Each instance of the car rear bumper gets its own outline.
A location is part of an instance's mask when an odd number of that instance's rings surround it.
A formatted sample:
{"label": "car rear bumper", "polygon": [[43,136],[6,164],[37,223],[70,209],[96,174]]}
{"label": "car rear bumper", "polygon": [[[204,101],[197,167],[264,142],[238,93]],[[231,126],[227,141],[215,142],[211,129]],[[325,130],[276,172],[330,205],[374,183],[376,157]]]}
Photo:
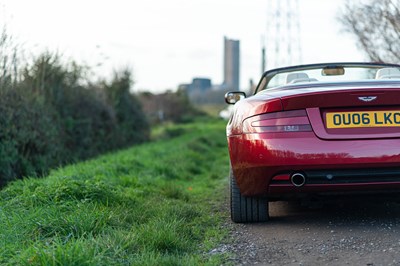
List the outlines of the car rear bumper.
{"label": "car rear bumper", "polygon": [[[354,191],[372,191],[400,189],[400,139],[324,140],[317,138],[313,132],[297,132],[295,133],[243,134],[228,137],[232,168],[242,194],[246,196],[263,195],[276,198],[314,193],[324,193]],[[296,187],[290,181],[290,176],[294,173],[302,173],[307,177],[304,186]]]}

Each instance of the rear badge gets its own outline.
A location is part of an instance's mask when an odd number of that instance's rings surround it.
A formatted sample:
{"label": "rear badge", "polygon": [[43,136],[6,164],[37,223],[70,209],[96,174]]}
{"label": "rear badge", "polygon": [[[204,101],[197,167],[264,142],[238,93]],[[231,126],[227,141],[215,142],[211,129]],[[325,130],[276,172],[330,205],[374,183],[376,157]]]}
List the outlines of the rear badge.
{"label": "rear badge", "polygon": [[358,97],[359,100],[366,102],[370,102],[376,99],[378,97],[376,96],[365,96],[361,97]]}

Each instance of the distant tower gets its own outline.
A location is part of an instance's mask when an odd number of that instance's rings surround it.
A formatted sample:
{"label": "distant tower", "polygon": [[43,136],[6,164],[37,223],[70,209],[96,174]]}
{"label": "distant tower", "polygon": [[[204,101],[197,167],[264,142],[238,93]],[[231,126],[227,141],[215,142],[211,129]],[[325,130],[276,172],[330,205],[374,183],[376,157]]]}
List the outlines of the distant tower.
{"label": "distant tower", "polygon": [[239,90],[239,83],[240,53],[240,44],[239,40],[234,40],[224,37],[224,86],[231,90]]}
{"label": "distant tower", "polygon": [[271,68],[287,66],[302,63],[302,57],[300,33],[299,8],[299,0],[267,0],[267,19],[265,41],[262,50],[263,55],[262,62],[262,68]]}

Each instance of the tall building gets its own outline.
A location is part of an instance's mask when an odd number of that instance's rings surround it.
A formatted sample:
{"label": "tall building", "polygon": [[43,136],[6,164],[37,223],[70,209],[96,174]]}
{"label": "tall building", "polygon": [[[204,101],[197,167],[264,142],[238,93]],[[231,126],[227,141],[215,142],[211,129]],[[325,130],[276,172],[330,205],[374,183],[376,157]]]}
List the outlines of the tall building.
{"label": "tall building", "polygon": [[224,37],[224,87],[225,87],[231,90],[239,90],[239,83],[240,53],[240,44],[239,40],[234,40]]}
{"label": "tall building", "polygon": [[190,85],[190,90],[193,91],[206,91],[210,89],[211,89],[212,85],[211,83],[211,79],[207,78],[193,78],[192,82]]}

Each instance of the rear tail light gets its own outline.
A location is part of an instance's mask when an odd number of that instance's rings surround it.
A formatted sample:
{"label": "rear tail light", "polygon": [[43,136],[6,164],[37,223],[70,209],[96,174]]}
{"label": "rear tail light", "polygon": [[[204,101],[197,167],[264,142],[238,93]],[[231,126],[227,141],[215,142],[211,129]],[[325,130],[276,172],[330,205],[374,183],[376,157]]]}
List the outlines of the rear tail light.
{"label": "rear tail light", "polygon": [[296,110],[294,111],[288,111],[269,113],[254,116],[244,120],[243,125],[243,133],[260,133],[267,132],[271,133],[284,132],[307,132],[312,131],[312,129],[305,110]]}

